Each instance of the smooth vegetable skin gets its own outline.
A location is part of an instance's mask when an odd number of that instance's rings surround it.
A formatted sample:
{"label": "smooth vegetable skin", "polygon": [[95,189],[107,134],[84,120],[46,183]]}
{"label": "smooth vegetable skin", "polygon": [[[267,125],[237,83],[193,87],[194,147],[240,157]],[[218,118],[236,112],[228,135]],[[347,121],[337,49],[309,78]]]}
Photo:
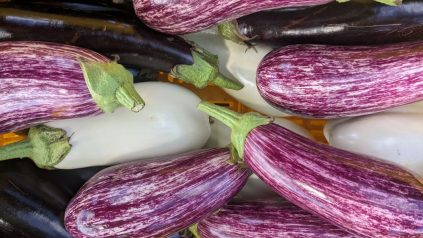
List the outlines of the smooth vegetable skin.
{"label": "smooth vegetable skin", "polygon": [[226,38],[239,42],[267,44],[273,47],[278,47],[289,44],[323,44],[346,45],[372,45],[403,42],[408,41],[423,40],[423,0],[408,0],[399,6],[389,6],[371,1],[352,1],[341,4],[334,2],[318,6],[302,8],[290,8],[259,12],[222,24],[219,27]]}
{"label": "smooth vegetable skin", "polygon": [[229,149],[207,149],[165,158],[164,160],[146,163],[142,161],[119,165],[103,170],[88,181],[80,190],[67,207],[65,215],[65,226],[72,236],[76,238],[85,237],[165,237],[185,228],[200,220],[222,206],[241,189],[249,175],[248,171],[237,166],[229,164],[230,154]]}
{"label": "smooth vegetable skin", "polygon": [[411,171],[423,178],[423,146],[423,113],[405,113],[383,112],[381,113],[353,118],[333,120],[326,124],[324,130],[324,134],[330,145],[335,147],[353,152],[374,156],[398,164]]}
{"label": "smooth vegetable skin", "polygon": [[257,74],[257,86],[260,93],[266,101],[283,111],[307,117],[322,118],[335,118],[364,115],[379,112],[384,110],[418,101],[423,99],[423,68],[421,62],[423,58],[423,42],[411,42],[387,45],[369,46],[340,46],[318,45],[294,45],[283,47],[268,54],[260,64]]}
{"label": "smooth vegetable skin", "polygon": [[198,225],[198,233],[201,238],[299,238],[297,237],[306,238],[326,237],[341,238],[357,238],[358,236],[353,235],[307,212],[285,200],[280,199],[274,200],[243,201],[239,200],[232,201],[214,214],[201,221]]}
{"label": "smooth vegetable skin", "polygon": [[0,133],[24,129],[45,122],[60,119],[82,117],[97,115],[103,112],[112,112],[121,105],[133,111],[139,111],[144,106],[144,102],[133,87],[133,78],[131,73],[118,64],[99,54],[89,50],[66,45],[37,42],[0,42]]}
{"label": "smooth vegetable skin", "polygon": [[7,237],[32,238],[72,238],[65,229],[63,221],[66,206],[84,182],[104,167],[95,167],[84,169],[62,171],[64,170],[48,171],[38,168],[28,159],[19,160],[5,161],[0,163],[0,218],[2,222],[0,224],[0,237]]}
{"label": "smooth vegetable skin", "polygon": [[315,142],[294,133],[278,125],[271,123],[271,119],[252,113],[242,115],[222,107],[203,102],[198,108],[219,119],[232,128],[232,142],[239,158],[261,179],[269,185],[280,195],[301,208],[324,219],[329,222],[354,234],[375,238],[423,237],[423,185],[419,179],[400,167],[369,156],[352,153]]}
{"label": "smooth vegetable skin", "polygon": [[[73,169],[94,166],[117,164],[134,160],[181,153],[202,148],[210,135],[209,117],[195,108],[201,100],[192,92],[179,86],[162,82],[135,83],[136,91],[144,95],[148,103],[141,113],[133,113],[123,109],[118,109],[112,114],[104,114],[92,117],[62,120],[46,123],[44,127],[34,127],[30,129],[29,136],[26,140],[0,147],[0,160],[29,157],[41,168]],[[61,135],[53,139],[47,139],[52,130]]]}
{"label": "smooth vegetable skin", "polygon": [[12,2],[0,4],[0,41],[19,40],[44,41],[68,44],[90,49],[116,59],[119,63],[128,67],[150,69],[170,73],[173,77],[181,79],[200,88],[204,87],[211,83],[223,87],[235,89],[240,89],[242,86],[229,80],[218,72],[217,58],[210,53],[188,43],[181,38],[155,32],[139,22],[132,9],[126,10],[110,6],[100,6],[87,3],[76,3],[70,0],[57,2],[44,0],[29,2],[12,0]]}

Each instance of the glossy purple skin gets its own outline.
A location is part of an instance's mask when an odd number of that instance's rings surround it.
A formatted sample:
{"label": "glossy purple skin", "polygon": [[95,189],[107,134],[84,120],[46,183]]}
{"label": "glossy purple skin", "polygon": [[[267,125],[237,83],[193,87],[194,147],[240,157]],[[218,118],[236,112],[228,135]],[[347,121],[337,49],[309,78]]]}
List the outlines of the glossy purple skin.
{"label": "glossy purple skin", "polygon": [[106,237],[162,237],[170,235],[191,225],[221,207],[243,187],[250,173],[246,170],[227,163],[230,158],[229,149],[207,149],[181,155],[164,157],[158,162],[150,162],[140,161],[119,165],[103,170],[86,183],[72,200],[66,209],[65,218],[66,229],[74,238],[89,237],[101,238]]}
{"label": "glossy purple skin", "polygon": [[92,51],[71,46],[51,43],[33,42],[25,42],[0,42],[0,133],[9,132],[24,129],[34,125],[53,120],[88,116],[102,113],[93,100],[87,86],[77,58],[81,58],[93,61],[105,62],[110,61],[105,57]]}
{"label": "glossy purple skin", "polygon": [[212,26],[224,21],[231,20],[259,11],[277,8],[281,8],[305,6],[311,6],[325,4],[334,0],[200,0],[133,0],[134,8],[138,16],[145,24],[154,29],[161,32],[178,35],[201,31]]}
{"label": "glossy purple skin", "polygon": [[278,109],[306,117],[321,118],[334,118],[356,116],[369,114],[418,101],[423,99],[423,42],[413,42],[387,45],[369,46],[339,46],[317,45],[294,45],[283,47],[268,54],[261,63],[257,72],[257,86],[260,93],[263,98]]}
{"label": "glossy purple skin", "polygon": [[283,197],[300,207],[326,220],[355,234],[373,238],[423,237],[423,185],[413,175],[401,168],[371,157],[352,153],[314,142],[272,123],[264,126],[257,127],[250,132],[246,140],[244,160],[253,172]]}
{"label": "glossy purple skin", "polygon": [[351,234],[309,213],[285,200],[279,200],[275,201],[269,200],[262,200],[258,201],[233,201],[226,205],[216,213],[201,221],[198,225],[198,232],[201,238],[296,238],[314,238],[318,237],[329,238],[356,238],[360,237]]}

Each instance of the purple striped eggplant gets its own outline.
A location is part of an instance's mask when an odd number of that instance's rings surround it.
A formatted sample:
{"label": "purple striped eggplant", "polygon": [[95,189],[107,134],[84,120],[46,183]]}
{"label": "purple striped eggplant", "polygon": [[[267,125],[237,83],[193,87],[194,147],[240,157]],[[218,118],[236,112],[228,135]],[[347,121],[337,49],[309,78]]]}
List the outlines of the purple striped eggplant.
{"label": "purple striped eggplant", "polygon": [[278,125],[271,123],[271,119],[255,113],[249,113],[242,115],[226,108],[203,102],[199,108],[232,128],[232,142],[241,162],[245,163],[257,176],[270,186],[280,195],[296,205],[354,234],[375,238],[423,237],[423,185],[420,178],[415,177],[409,172],[400,167],[369,156],[356,154],[318,143],[290,131]]}
{"label": "purple striped eggplant", "polygon": [[322,237],[326,238],[330,237],[337,238],[357,238],[358,236],[353,235],[319,218],[285,200],[259,200],[257,201],[232,201],[216,213],[199,222],[197,229],[198,233],[201,238],[311,238]]}
{"label": "purple striped eggplant", "polygon": [[134,111],[140,111],[145,104],[134,88],[132,74],[122,66],[95,52],[81,48],[51,43],[33,42],[23,42],[0,42],[0,133],[24,129],[34,125],[49,121],[60,119],[82,117],[96,115],[102,112],[113,112],[115,108],[122,105]]}
{"label": "purple striped eggplant", "polygon": [[207,149],[176,156],[163,158],[163,160],[146,162],[141,161],[119,165],[105,169],[93,177],[83,186],[67,207],[65,214],[65,224],[68,231],[74,238],[89,237],[101,238],[106,237],[163,237],[179,231],[202,219],[210,213],[221,207],[243,187],[250,173],[245,169],[228,163],[231,157],[229,149]]}
{"label": "purple striped eggplant", "polygon": [[370,114],[418,101],[423,100],[423,66],[421,62],[423,58],[423,42],[412,42],[387,45],[369,46],[340,46],[318,45],[295,45],[283,47],[268,54],[261,63],[257,72],[257,87],[262,97],[272,105],[281,110],[306,117],[323,118],[333,118],[355,116]]}

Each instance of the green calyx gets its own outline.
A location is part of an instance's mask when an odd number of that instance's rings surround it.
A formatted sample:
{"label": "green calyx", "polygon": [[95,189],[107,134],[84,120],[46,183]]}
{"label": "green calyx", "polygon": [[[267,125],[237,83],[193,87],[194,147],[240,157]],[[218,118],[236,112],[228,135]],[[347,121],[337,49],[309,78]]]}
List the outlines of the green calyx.
{"label": "green calyx", "polygon": [[143,100],[134,88],[132,74],[121,65],[114,62],[105,62],[88,61],[81,59],[79,61],[88,88],[93,99],[102,111],[109,113],[114,111],[118,107],[123,106],[135,112],[141,111],[145,104]]}
{"label": "green calyx", "polygon": [[238,23],[236,20],[233,20],[231,21],[224,22],[218,25],[218,31],[221,36],[225,39],[229,40],[241,45],[247,45],[248,47],[247,41],[252,40],[240,33]]}
{"label": "green calyx", "polygon": [[191,226],[187,229],[192,233],[192,235],[196,238],[201,238],[199,234],[198,233],[198,224],[195,224]]}
{"label": "green calyx", "polygon": [[218,57],[203,49],[197,47],[193,47],[192,54],[194,63],[191,65],[176,65],[172,70],[171,75],[174,77],[182,80],[193,85],[198,88],[202,88],[206,87],[209,83],[221,87],[236,90],[240,90],[244,86],[237,82],[232,81],[224,76],[219,72],[218,65]]}
{"label": "green calyx", "polygon": [[61,129],[41,125],[30,128],[27,139],[15,143],[0,147],[0,160],[5,160],[19,158],[31,158],[39,168],[51,169],[65,158],[71,149],[71,145],[70,145],[65,131]]}
{"label": "green calyx", "polygon": [[[394,6],[398,6],[402,4],[402,0],[376,0],[374,1],[379,2],[387,5]],[[337,2],[342,3],[348,2],[351,0],[337,0]]]}
{"label": "green calyx", "polygon": [[270,118],[254,112],[242,114],[231,110],[230,109],[206,102],[202,102],[198,105],[198,109],[219,120],[226,125],[232,129],[231,137],[232,147],[231,149],[233,153],[237,152],[235,155],[233,154],[232,163],[236,163],[237,158],[242,161],[244,154],[244,147],[245,141],[249,133],[255,128],[262,125],[266,125],[272,122],[274,118]]}

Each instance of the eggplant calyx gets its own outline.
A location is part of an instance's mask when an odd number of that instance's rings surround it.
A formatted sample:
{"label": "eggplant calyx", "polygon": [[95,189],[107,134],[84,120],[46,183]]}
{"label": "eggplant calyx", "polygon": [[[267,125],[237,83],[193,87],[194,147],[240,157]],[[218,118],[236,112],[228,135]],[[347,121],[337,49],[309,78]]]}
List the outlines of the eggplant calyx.
{"label": "eggplant calyx", "polygon": [[[394,6],[398,6],[402,4],[402,0],[374,0],[374,1],[382,3],[387,5]],[[342,3],[348,2],[351,0],[337,0],[337,2]]]}
{"label": "eggplant calyx", "polygon": [[5,160],[19,158],[25,158],[27,157],[32,159],[38,167],[46,169],[52,169],[65,158],[71,149],[71,145],[70,145],[65,131],[61,129],[49,127],[44,125],[41,125],[30,128],[27,139],[22,141],[7,145],[0,148],[0,160]]}
{"label": "eggplant calyx", "polygon": [[177,65],[172,69],[171,74],[174,77],[182,80],[188,83],[192,84],[198,88],[204,88],[210,83],[220,87],[225,88],[236,90],[242,89],[244,87],[240,83],[232,81],[221,74],[218,69],[218,57],[203,49],[197,47],[193,47],[192,54],[194,63],[191,65]]}
{"label": "eggplant calyx", "polygon": [[202,102],[198,105],[198,109],[219,120],[226,125],[231,128],[231,141],[233,148],[231,148],[232,156],[231,162],[235,162],[233,160],[243,160],[244,152],[244,147],[245,141],[249,133],[255,128],[259,126],[270,124],[274,119],[255,112],[253,112],[242,114],[231,110],[225,107],[215,105],[211,103],[206,102]]}
{"label": "eggplant calyx", "polygon": [[191,232],[194,237],[197,238],[201,238],[198,232],[198,224],[194,224],[192,225],[188,228],[189,232]]}
{"label": "eggplant calyx", "polygon": [[87,61],[79,58],[80,65],[88,88],[93,99],[101,110],[108,113],[112,112],[118,107],[123,106],[135,112],[139,111],[144,107],[145,103],[134,87],[132,74],[121,65],[115,62],[103,62]]}
{"label": "eggplant calyx", "polygon": [[219,33],[224,39],[232,41],[238,44],[243,45],[249,46],[248,41],[253,39],[242,34],[239,29],[238,22],[235,20],[230,21],[224,22],[218,25],[218,31]]}

